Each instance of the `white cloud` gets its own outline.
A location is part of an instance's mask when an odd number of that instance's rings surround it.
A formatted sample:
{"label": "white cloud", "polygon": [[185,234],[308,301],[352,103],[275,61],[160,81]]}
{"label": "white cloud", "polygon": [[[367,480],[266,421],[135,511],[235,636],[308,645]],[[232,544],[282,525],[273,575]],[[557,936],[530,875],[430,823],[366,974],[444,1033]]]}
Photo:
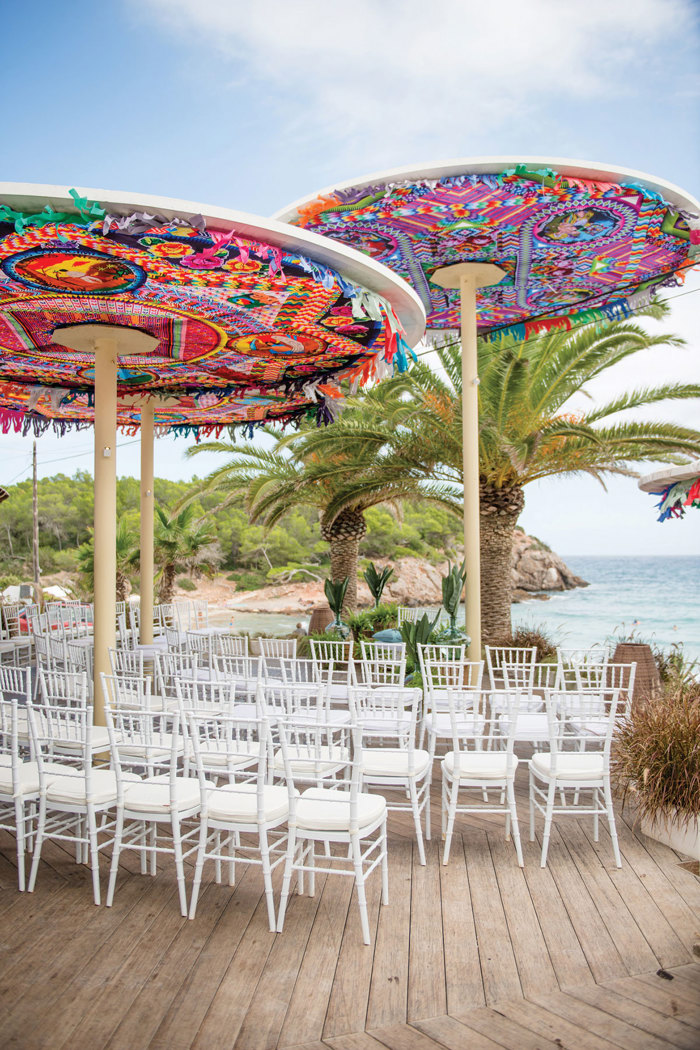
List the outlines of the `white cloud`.
{"label": "white cloud", "polygon": [[697,37],[697,12],[691,0],[498,0],[360,0],[342,4],[326,0],[146,0],[144,10],[162,26],[201,41],[228,59],[239,86],[241,76],[282,114],[289,141],[327,144],[337,154],[385,159],[402,153],[414,157],[433,149],[453,151],[455,142],[467,143],[492,128],[514,129],[524,122],[532,125],[546,108],[565,100],[600,106],[603,120],[608,106],[658,76],[661,90],[672,91],[677,71],[693,64],[683,60]]}

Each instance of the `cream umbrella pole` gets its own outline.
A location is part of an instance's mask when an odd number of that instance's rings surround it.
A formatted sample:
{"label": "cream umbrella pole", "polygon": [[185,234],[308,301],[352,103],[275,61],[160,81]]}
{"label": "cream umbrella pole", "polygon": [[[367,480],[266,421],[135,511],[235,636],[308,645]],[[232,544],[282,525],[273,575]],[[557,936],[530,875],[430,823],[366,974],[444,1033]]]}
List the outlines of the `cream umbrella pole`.
{"label": "cream umbrella pole", "polygon": [[155,405],[152,399],[143,402],[141,409],[141,428],[140,432],[141,448],[140,505],[140,641],[142,645],[151,645],[153,641],[154,544],[154,421]]}
{"label": "cream umbrella pole", "polygon": [[481,660],[481,605],[480,550],[479,461],[479,419],[476,292],[478,288],[499,283],[505,272],[493,264],[462,263],[438,269],[430,279],[441,287],[460,290],[462,362],[462,424],[463,446],[464,524],[464,552],[466,571],[465,594],[465,627],[470,638],[469,660]]}
{"label": "cream umbrella pole", "polygon": [[108,649],[115,647],[116,637],[116,438],[118,357],[133,355],[145,355],[153,351],[158,343],[157,339],[137,329],[99,324],[83,324],[56,328],[52,335],[58,344],[83,353],[91,353],[95,355],[94,510],[94,719],[97,724],[104,724],[104,710],[100,674],[110,672]]}

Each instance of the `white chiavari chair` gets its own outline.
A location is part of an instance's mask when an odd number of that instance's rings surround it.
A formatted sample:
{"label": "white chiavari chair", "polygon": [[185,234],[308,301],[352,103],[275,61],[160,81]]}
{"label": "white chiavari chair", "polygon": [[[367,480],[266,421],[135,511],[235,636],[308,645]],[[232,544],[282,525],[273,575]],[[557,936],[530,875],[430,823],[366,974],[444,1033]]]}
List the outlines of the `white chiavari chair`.
{"label": "white chiavari chair", "polygon": [[406,648],[405,643],[386,643],[371,641],[361,641],[360,646],[360,684],[373,687],[395,687],[404,685],[406,674]]}

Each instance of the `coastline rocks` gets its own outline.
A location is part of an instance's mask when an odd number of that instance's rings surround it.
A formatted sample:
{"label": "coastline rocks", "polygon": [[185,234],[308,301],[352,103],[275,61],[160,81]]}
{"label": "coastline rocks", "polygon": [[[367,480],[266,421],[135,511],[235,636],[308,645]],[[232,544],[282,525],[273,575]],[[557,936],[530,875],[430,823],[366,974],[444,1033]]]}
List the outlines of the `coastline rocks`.
{"label": "coastline rocks", "polygon": [[554,591],[558,592],[575,588],[589,586],[587,582],[572,572],[561,558],[535,537],[530,536],[517,528],[513,537],[512,568],[513,602],[534,598],[546,599],[547,595],[540,592]]}
{"label": "coastline rocks", "polygon": [[[513,602],[530,599],[546,600],[546,591],[561,591],[587,585],[586,581],[575,575],[559,557],[538,540],[517,529],[514,537],[512,570]],[[407,606],[438,606],[442,600],[441,581],[446,569],[446,563],[437,566],[417,558],[406,557],[394,560],[376,560],[379,567],[390,563],[395,570],[384,591],[384,600]],[[282,614],[306,613],[319,606],[326,606],[322,582],[309,582],[272,586],[253,591],[240,591],[229,597],[226,604],[229,609],[244,612],[274,612]],[[364,608],[372,606],[371,594],[361,578],[358,582],[358,604]]]}

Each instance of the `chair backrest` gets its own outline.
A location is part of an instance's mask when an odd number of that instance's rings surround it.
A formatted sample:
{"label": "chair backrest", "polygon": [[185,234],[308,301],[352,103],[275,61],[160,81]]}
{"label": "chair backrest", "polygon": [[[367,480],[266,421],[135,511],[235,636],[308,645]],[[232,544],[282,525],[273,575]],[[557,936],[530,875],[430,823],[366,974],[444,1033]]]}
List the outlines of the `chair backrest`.
{"label": "chair backrest", "polygon": [[101,674],[101,678],[104,700],[105,704],[109,703],[131,709],[160,710],[160,706],[153,703],[153,679],[147,675],[129,675],[124,673],[110,675]]}
{"label": "chair backrest", "polygon": [[431,610],[423,607],[413,607],[397,606],[397,624],[400,629],[402,624],[407,622],[414,623],[419,621],[423,615],[428,615],[429,619],[433,620],[434,616]]}
{"label": "chair backrest", "polygon": [[216,679],[228,683],[233,686],[236,697],[242,701],[252,702],[255,698],[258,683],[262,676],[262,658],[248,655],[238,656],[214,655],[212,659],[211,676]]}
{"label": "chair backrest", "polygon": [[229,681],[207,680],[184,678],[178,678],[175,683],[176,695],[183,711],[195,710],[233,714],[236,697],[235,685]]}
{"label": "chair backrest", "polygon": [[49,636],[48,642],[51,666],[58,670],[68,670],[68,655],[65,635],[57,636]]}
{"label": "chair backrest", "polygon": [[[179,760],[183,750],[182,723],[180,712],[175,712],[165,716],[160,712],[147,708],[122,705],[106,688],[105,693],[105,718],[109,734],[112,765],[115,770],[135,772],[146,777],[169,774],[170,796],[170,808],[173,813],[177,812],[178,806],[177,778]],[[114,682],[125,680],[113,679]]]}
{"label": "chair backrest", "polygon": [[177,627],[166,627],[161,631],[161,635],[165,637],[167,649],[172,652],[188,651],[186,637]]}
{"label": "chair backrest", "polygon": [[418,711],[422,694],[420,689],[414,688],[390,687],[365,688],[358,686],[351,689],[349,693],[349,706],[352,720],[358,724],[362,733],[363,741],[373,737],[385,739],[407,750],[414,750]]}
{"label": "chair backrest", "polygon": [[354,643],[352,639],[347,641],[318,639],[310,639],[311,657],[314,663],[319,680],[332,684],[344,685],[348,687],[355,684],[355,668],[353,658]]}
{"label": "chair backrest", "polygon": [[[19,707],[17,698],[7,698],[3,695],[0,699],[0,767],[3,771],[3,783],[0,787],[0,799],[6,801],[20,794],[20,770],[22,758],[20,753],[18,711]],[[10,782],[7,784],[6,771],[10,767]],[[0,814],[0,826],[4,826],[2,822],[2,814]]]}
{"label": "chair backrest", "polygon": [[48,669],[52,664],[49,642],[49,637],[42,634],[36,633],[33,636],[35,654],[37,669],[45,668]]}
{"label": "chair backrest", "polygon": [[604,685],[606,694],[611,690],[619,690],[619,700],[618,713],[629,714],[634,693],[634,686],[637,667],[636,663],[622,664],[607,663]]}
{"label": "chair backrest", "polygon": [[470,752],[498,751],[507,753],[506,776],[513,776],[515,769],[513,752],[517,729],[519,698],[517,694],[504,695],[502,705],[497,712],[481,703],[475,703],[473,691],[449,689],[447,695],[452,737],[455,776],[459,775],[461,761]]}
{"label": "chair backrest", "polygon": [[179,629],[179,624],[173,603],[162,603],[153,605],[153,628],[154,636],[163,634],[166,627],[172,629]]}
{"label": "chair backrest", "polygon": [[154,654],[154,692],[164,700],[177,701],[176,683],[179,679],[188,678],[196,678],[198,673],[198,659],[197,654],[184,652],[162,651]]}
{"label": "chair backrest", "polygon": [[372,686],[403,686],[406,672],[406,643],[386,643],[371,641],[362,641],[360,645],[361,661],[360,668],[362,684]]}
{"label": "chair backrest", "polygon": [[249,656],[249,639],[247,635],[238,636],[230,634],[223,634],[216,637],[216,646],[218,655],[233,656]]}
{"label": "chair backrest", "polygon": [[185,631],[185,646],[187,651],[197,653],[200,667],[212,667],[214,654],[216,650],[216,646],[211,635],[196,633],[189,631]]}
{"label": "chair backrest", "polygon": [[[504,669],[515,672],[520,668],[532,668],[536,662],[537,652],[536,647],[514,647],[485,645],[486,659],[491,688],[497,688],[504,685]],[[531,688],[532,681],[529,684]]]}
{"label": "chair backrest", "polygon": [[6,700],[17,699],[22,705],[31,701],[32,693],[32,671],[30,667],[0,664],[0,696]]}
{"label": "chair backrest", "polygon": [[46,635],[49,630],[49,625],[48,614],[45,612],[34,612],[29,614],[29,620],[30,632],[34,635],[39,634]]}
{"label": "chair backrest", "polygon": [[38,605],[9,604],[0,606],[2,630],[7,638],[14,638],[27,637],[30,630],[31,617],[39,612]]}
{"label": "chair backrest", "polygon": [[[192,747],[202,794],[202,810],[205,814],[213,776],[219,781],[217,794],[219,802],[227,790],[233,792],[236,784],[252,782],[256,783],[258,820],[264,822],[264,790],[267,779],[267,767],[269,728],[266,718],[242,718],[233,714],[221,714],[215,719],[195,709],[189,709],[186,714],[187,731]],[[219,782],[224,777],[228,784]]]}
{"label": "chair backrest", "polygon": [[117,676],[144,676],[144,654],[142,650],[108,649],[112,675]]}
{"label": "chair backrest", "polygon": [[483,661],[468,661],[466,647],[462,644],[443,643],[419,645],[418,650],[420,668],[426,699],[431,707],[437,703],[446,708],[447,688],[481,690],[483,674]]}
{"label": "chair backrest", "polygon": [[54,782],[62,765],[66,766],[66,776],[75,776],[77,768],[82,774],[85,784],[85,804],[89,805],[93,799],[93,751],[92,747],[93,707],[87,700],[87,686],[80,697],[71,697],[69,701],[60,697],[57,703],[44,695],[38,704],[29,704],[27,710],[33,757],[38,765],[40,780],[43,784],[45,760],[52,762],[51,777]]}
{"label": "chair backrest", "polygon": [[532,688],[535,692],[542,693],[546,690],[556,689],[559,685],[560,679],[560,669],[558,664],[546,663],[535,663],[533,666]]}
{"label": "chair backrest", "polygon": [[297,639],[269,638],[262,637],[258,640],[260,647],[260,653],[264,660],[272,660],[283,657],[286,658],[295,658],[297,654]]}
{"label": "chair backrest", "polygon": [[305,718],[317,721],[327,721],[330,717],[330,695],[326,685],[317,681],[267,680],[260,683],[257,693],[257,699],[271,723],[275,723],[280,719],[292,719]]}
{"label": "chair backrest", "polygon": [[[357,824],[357,801],[361,788],[362,766],[362,734],[357,724],[345,725],[329,722],[290,719],[278,721],[277,728],[284,775],[290,791],[290,799],[296,800],[296,785],[313,785],[319,788],[325,787],[350,794],[350,825]],[[293,808],[290,814],[290,824],[294,819]]]}
{"label": "chair backrest", "polygon": [[605,773],[609,772],[610,752],[620,698],[619,690],[615,689],[602,692],[597,688],[548,692],[545,699],[549,731],[549,748],[552,756],[550,770],[555,775],[558,762],[563,754],[573,752],[580,754],[583,749],[587,752],[593,751],[603,755]]}
{"label": "chair backrest", "polygon": [[40,703],[56,706],[87,706],[89,697],[89,686],[87,673],[61,670],[49,670],[41,669],[38,673],[38,699]]}

